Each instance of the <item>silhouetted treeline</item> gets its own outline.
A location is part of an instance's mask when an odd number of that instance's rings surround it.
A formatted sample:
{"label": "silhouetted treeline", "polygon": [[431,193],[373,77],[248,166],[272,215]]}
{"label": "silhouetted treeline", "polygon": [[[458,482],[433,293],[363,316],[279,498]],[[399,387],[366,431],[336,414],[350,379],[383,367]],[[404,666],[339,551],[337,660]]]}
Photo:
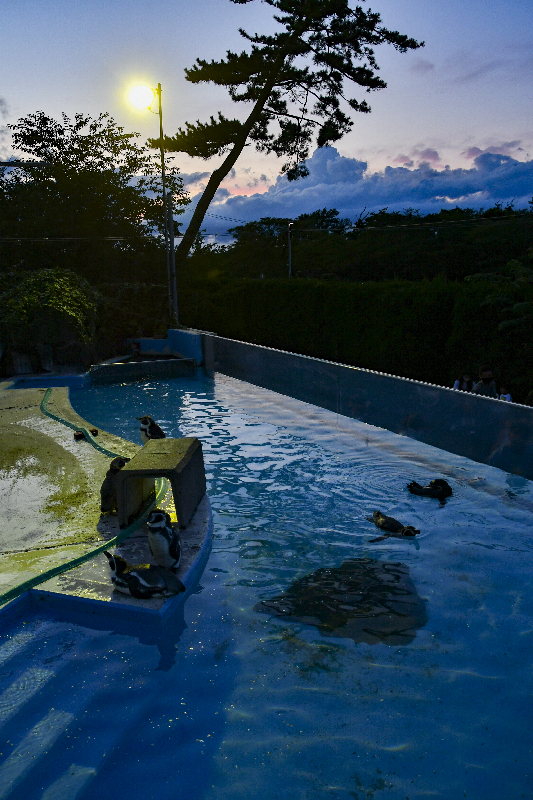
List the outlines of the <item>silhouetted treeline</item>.
{"label": "silhouetted treeline", "polygon": [[533,242],[533,209],[526,211],[497,205],[490,209],[478,211],[458,208],[424,216],[412,208],[400,213],[383,210],[367,215],[363,214],[353,223],[346,219],[339,219],[337,210],[324,210],[302,215],[295,220],[287,218],[266,218],[229,229],[235,239],[229,246],[199,245],[189,260],[190,276],[227,279],[287,278],[289,257],[289,222],[290,226],[292,273],[294,277],[349,281],[386,280],[420,280],[440,275],[452,280],[461,280],[472,273],[497,271],[512,259],[524,259]]}
{"label": "silhouetted treeline", "polygon": [[521,402],[533,387],[533,350],[531,332],[533,328],[533,271],[517,267],[524,270],[526,277],[523,281],[519,273],[495,282],[489,280],[449,281],[441,277],[432,280],[367,282],[363,283],[293,279],[182,282],[178,289],[183,324],[227,337],[450,387],[461,371],[469,371],[475,378],[484,364],[491,364],[498,382],[510,385],[514,401]]}

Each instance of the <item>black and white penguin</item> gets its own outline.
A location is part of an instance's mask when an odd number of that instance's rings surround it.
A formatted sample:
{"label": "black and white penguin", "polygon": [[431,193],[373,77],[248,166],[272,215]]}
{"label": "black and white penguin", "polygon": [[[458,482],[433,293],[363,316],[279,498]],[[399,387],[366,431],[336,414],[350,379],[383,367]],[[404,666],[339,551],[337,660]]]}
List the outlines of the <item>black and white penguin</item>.
{"label": "black and white penguin", "polygon": [[178,569],[181,557],[181,543],[179,534],[172,526],[170,517],[168,513],[159,509],[155,509],[150,512],[147,522],[148,531],[148,541],[151,553],[154,560],[159,566],[175,571]]}
{"label": "black and white penguin", "polygon": [[446,498],[452,496],[453,490],[445,479],[435,479],[430,481],[429,486],[422,486],[414,481],[410,482],[407,486],[408,490],[415,495],[424,496],[428,496],[439,500],[441,505],[445,505]]}
{"label": "black and white penguin", "polygon": [[101,513],[111,513],[117,508],[116,485],[117,474],[125,465],[131,459],[119,456],[112,460],[101,487]]}
{"label": "black and white penguin", "polygon": [[145,415],[136,419],[141,422],[140,433],[143,444],[146,444],[151,439],[162,439],[167,437],[164,432],[150,416]]}
{"label": "black and white penguin", "polygon": [[405,526],[399,521],[376,510],[371,517],[367,517],[367,520],[373,522],[380,528],[388,532],[382,536],[369,541],[372,542],[378,542],[390,537],[400,538],[409,537],[413,537],[421,532],[412,526]]}
{"label": "black and white penguin", "polygon": [[173,572],[162,567],[145,564],[137,565],[130,565],[120,556],[103,551],[108,559],[111,572],[111,580],[117,590],[139,599],[148,599],[152,597],[165,597],[174,595],[185,591],[185,587]]}

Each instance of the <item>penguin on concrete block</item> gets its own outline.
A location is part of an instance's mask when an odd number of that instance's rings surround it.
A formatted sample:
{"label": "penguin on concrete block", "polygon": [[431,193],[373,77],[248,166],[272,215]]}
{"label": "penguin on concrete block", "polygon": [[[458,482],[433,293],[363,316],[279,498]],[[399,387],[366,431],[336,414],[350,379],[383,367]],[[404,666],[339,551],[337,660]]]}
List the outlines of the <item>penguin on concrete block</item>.
{"label": "penguin on concrete block", "polygon": [[158,424],[148,415],[143,416],[136,419],[141,422],[140,433],[143,444],[146,444],[151,439],[162,439],[167,437]]}
{"label": "penguin on concrete block", "polygon": [[111,461],[109,469],[106,474],[105,478],[101,487],[101,510],[102,514],[107,513],[112,513],[117,507],[116,481],[118,473],[130,459],[126,457],[118,456]]}
{"label": "penguin on concrete block", "polygon": [[185,586],[171,571],[161,567],[146,564],[136,565],[130,565],[120,556],[104,551],[104,555],[107,557],[111,571],[111,580],[117,590],[139,599],[148,599],[152,597],[167,597],[186,591]]}
{"label": "penguin on concrete block", "polygon": [[170,516],[167,512],[159,509],[155,509],[150,512],[147,521],[148,531],[148,541],[151,553],[154,560],[159,566],[175,571],[178,569],[181,558],[181,542],[179,534],[172,526]]}

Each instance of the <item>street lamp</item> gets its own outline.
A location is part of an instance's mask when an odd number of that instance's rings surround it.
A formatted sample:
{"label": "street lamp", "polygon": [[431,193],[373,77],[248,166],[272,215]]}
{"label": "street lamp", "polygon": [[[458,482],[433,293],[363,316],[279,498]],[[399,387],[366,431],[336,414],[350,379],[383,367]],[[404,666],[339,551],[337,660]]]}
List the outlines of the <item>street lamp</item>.
{"label": "street lamp", "polygon": [[294,223],[290,222],[288,224],[288,278],[291,278],[292,267],[291,248],[291,228]]}
{"label": "street lamp", "polygon": [[164,214],[164,229],[168,290],[170,314],[174,316],[175,324],[179,325],[175,260],[174,231],[172,207],[172,202],[167,202],[165,163],[163,144],[162,102],[161,97],[162,89],[159,82],[157,88],[153,89],[147,86],[137,86],[132,88],[129,93],[129,100],[132,105],[140,109],[146,109],[152,111],[151,107],[157,95],[158,105],[160,136],[160,148],[162,183],[162,190]]}

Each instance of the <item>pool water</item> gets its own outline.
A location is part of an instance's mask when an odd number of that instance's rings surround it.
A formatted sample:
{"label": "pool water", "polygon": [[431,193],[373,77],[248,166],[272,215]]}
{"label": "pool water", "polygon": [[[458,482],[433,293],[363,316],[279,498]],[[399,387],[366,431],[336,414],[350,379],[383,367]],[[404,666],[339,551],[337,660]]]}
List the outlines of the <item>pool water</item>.
{"label": "pool water", "polygon": [[[38,616],[15,625],[2,636],[0,718],[3,735],[0,797],[34,800],[182,800],[324,800],[400,800],[422,798],[497,800],[532,797],[531,696],[533,483],[503,472],[220,375],[214,380],[199,375],[197,379],[71,390],[71,402],[78,413],[97,426],[140,443],[137,417],[150,413],[170,436],[198,436],[202,442],[215,530],[212,555],[196,591],[163,630],[100,629],[89,621],[69,623]],[[341,566],[352,563],[356,582],[364,572],[371,612],[386,609],[384,627],[363,624],[343,607]],[[366,519],[377,508],[422,531],[414,540],[392,538],[372,544],[378,529]],[[405,486],[411,479],[423,484],[436,477],[446,477],[455,494],[446,504],[409,494]],[[411,603],[411,629],[402,632],[401,614],[390,598],[383,574],[402,574],[401,597]],[[332,602],[328,619],[317,619],[311,595],[309,619],[301,608],[311,581]],[[291,587],[299,596],[298,614],[277,617],[264,612],[274,598],[284,598]]]}

